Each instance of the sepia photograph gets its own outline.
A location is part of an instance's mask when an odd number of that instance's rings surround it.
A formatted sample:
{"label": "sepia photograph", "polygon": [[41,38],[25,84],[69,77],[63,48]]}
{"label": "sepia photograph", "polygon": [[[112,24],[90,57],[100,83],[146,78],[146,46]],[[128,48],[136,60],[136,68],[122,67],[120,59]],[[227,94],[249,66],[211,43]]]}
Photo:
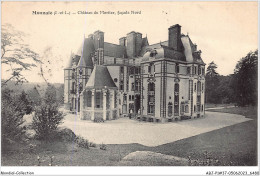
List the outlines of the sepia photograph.
{"label": "sepia photograph", "polygon": [[[108,169],[113,168],[122,174],[134,174],[134,169],[147,169],[147,172],[135,171],[139,174],[160,174],[159,170],[164,170],[163,174],[242,175],[258,175],[258,70],[258,1],[165,1],[137,2],[110,1],[76,2],[68,1],[22,2],[1,1],[1,167],[1,175],[73,174],[86,175],[91,173],[108,174],[115,173],[109,171],[101,173],[98,168]],[[60,173],[46,172],[53,168]],[[127,168],[123,172],[120,168]]]}

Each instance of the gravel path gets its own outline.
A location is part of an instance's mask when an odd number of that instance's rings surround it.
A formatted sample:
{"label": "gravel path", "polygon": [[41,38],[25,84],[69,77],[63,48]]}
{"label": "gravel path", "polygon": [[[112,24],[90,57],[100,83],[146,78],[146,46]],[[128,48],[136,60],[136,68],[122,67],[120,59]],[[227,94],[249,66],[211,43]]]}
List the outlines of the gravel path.
{"label": "gravel path", "polygon": [[158,123],[140,122],[126,118],[121,118],[117,120],[107,121],[104,123],[95,123],[91,121],[86,121],[80,120],[78,116],[72,114],[68,114],[65,118],[64,123],[61,125],[72,129],[76,135],[79,135],[87,139],[92,142],[100,144],[102,143],[107,144],[121,144],[138,143],[147,146],[156,146],[172,142],[218,129],[251,120],[240,115],[207,111],[205,118],[194,119],[181,121],[177,122],[163,123]]}

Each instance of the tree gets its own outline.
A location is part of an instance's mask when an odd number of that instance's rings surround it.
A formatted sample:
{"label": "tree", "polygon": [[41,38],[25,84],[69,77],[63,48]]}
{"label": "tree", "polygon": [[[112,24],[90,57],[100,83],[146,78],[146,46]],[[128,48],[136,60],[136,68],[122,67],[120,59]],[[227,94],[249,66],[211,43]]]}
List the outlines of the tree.
{"label": "tree", "polygon": [[64,84],[60,85],[57,89],[57,100],[59,104],[63,104],[64,102]]}
{"label": "tree", "polygon": [[238,62],[234,71],[233,84],[233,88],[235,92],[236,102],[239,106],[254,105],[258,104],[257,103],[257,94],[258,90],[257,85],[257,77],[258,71],[257,73],[258,59],[258,50],[257,50],[253,52],[249,52],[245,57],[241,58],[239,62]]}
{"label": "tree", "polygon": [[219,74],[216,72],[217,66],[214,62],[211,62],[207,68],[206,75],[205,80],[206,78],[206,88],[205,92],[206,96],[206,102],[209,103],[220,103],[219,94],[216,90],[216,89],[219,85]]}
{"label": "tree", "polygon": [[42,100],[40,105],[35,107],[35,113],[33,117],[33,121],[32,126],[36,133],[36,137],[39,139],[43,140],[47,140],[47,141],[55,138],[57,134],[57,128],[60,123],[61,125],[64,115],[63,113],[59,111],[59,104],[56,99],[56,89],[53,85],[49,85],[46,90],[45,95],[43,100]]}
{"label": "tree", "polygon": [[1,43],[1,60],[2,66],[8,67],[6,69],[6,73],[10,75],[10,76],[7,80],[3,81],[2,82],[2,86],[6,84],[8,81],[13,80],[11,79],[16,80],[16,83],[22,83],[27,81],[25,77],[23,75],[23,71],[25,70],[29,70],[33,67],[36,67],[36,64],[42,62],[37,58],[39,57],[37,53],[30,49],[28,45],[24,43],[24,37],[26,37],[26,34],[20,31],[15,30],[12,25],[8,24],[3,24],[2,27],[1,36],[2,34]]}
{"label": "tree", "polygon": [[45,97],[45,102],[51,104],[57,103],[57,99],[55,98],[57,98],[56,91],[56,87],[55,89],[54,85],[49,84],[47,88],[46,87],[45,95],[44,99]]}
{"label": "tree", "polygon": [[5,88],[6,89],[2,89],[1,110],[1,125],[2,143],[2,147],[6,147],[6,145],[15,142],[20,141],[24,136],[25,132],[25,128],[23,125],[24,122],[23,117],[26,113],[26,107],[24,102],[21,98],[22,95],[17,95],[9,89]]}
{"label": "tree", "polygon": [[32,102],[29,98],[27,94],[26,95],[25,91],[21,91],[23,92],[19,95],[18,100],[18,101],[22,102],[23,109],[24,109],[26,114],[30,114],[31,113],[33,109],[32,106]]}
{"label": "tree", "polygon": [[35,85],[34,88],[28,91],[27,93],[30,100],[31,101],[32,101],[33,106],[39,105],[41,101],[41,97],[39,92],[37,88],[36,87]]}
{"label": "tree", "polygon": [[216,89],[216,91],[219,96],[219,102],[223,104],[232,103],[234,102],[234,90],[232,88],[232,84],[231,86],[232,80],[232,76],[234,75],[230,75],[226,76],[220,75],[219,78],[219,85]]}

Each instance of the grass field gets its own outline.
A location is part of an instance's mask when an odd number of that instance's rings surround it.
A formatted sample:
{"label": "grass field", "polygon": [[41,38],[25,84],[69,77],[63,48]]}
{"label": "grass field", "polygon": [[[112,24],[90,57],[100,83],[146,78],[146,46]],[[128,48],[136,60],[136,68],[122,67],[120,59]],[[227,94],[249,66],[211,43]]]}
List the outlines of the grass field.
{"label": "grass field", "polygon": [[257,119],[257,106],[250,106],[246,107],[233,107],[229,108],[217,109],[211,109],[207,111],[218,112],[229,113],[233,114],[237,114],[245,116],[247,118]]}
{"label": "grass field", "polygon": [[[1,161],[3,166],[31,166],[38,165],[38,161],[37,157],[39,156],[41,161],[40,165],[47,166],[51,163],[50,157],[54,156],[52,165],[56,166],[113,166],[120,165],[120,160],[130,153],[137,151],[150,151],[185,158],[189,157],[193,160],[201,160],[206,159],[204,155],[207,150],[209,157],[220,161],[220,165],[241,165],[253,166],[257,165],[257,108],[251,107],[244,108],[237,108],[219,109],[213,111],[241,114],[249,118],[253,118],[254,120],[249,121],[223,128],[195,136],[174,142],[154,147],[149,147],[138,144],[120,144],[107,145],[107,150],[101,150],[99,147],[95,148],[85,149],[77,147],[76,144],[65,142],[42,143],[38,141],[29,141],[37,146],[34,150],[30,150],[27,145],[14,145],[10,146],[8,151],[2,153]],[[160,163],[156,162],[148,161],[148,164],[153,165],[171,165],[165,161]]]}
{"label": "grass field", "polygon": [[205,108],[214,108],[221,107],[234,106],[234,104],[212,104],[206,103],[205,106]]}

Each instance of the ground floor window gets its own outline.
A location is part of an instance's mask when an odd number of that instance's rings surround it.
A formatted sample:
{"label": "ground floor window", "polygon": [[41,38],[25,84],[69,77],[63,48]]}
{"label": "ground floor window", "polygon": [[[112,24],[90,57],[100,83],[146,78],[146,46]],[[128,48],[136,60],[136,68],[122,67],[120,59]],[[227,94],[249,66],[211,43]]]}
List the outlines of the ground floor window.
{"label": "ground floor window", "polygon": [[177,116],[179,115],[179,106],[178,105],[174,105],[174,115]]}
{"label": "ground floor window", "polygon": [[184,112],[184,104],[181,104],[181,113],[183,116]]}
{"label": "ground floor window", "polygon": [[91,107],[92,99],[92,92],[91,91],[87,91],[86,99],[87,103],[87,107]]}
{"label": "ground floor window", "polygon": [[171,117],[172,115],[172,114],[173,108],[172,110],[173,106],[171,102],[169,102],[168,105],[168,116]]}
{"label": "ground floor window", "polygon": [[102,106],[102,96],[101,92],[96,92],[96,103],[95,107],[97,108],[101,108]]}
{"label": "ground floor window", "polygon": [[185,105],[185,113],[189,113],[189,106],[187,105]]}

